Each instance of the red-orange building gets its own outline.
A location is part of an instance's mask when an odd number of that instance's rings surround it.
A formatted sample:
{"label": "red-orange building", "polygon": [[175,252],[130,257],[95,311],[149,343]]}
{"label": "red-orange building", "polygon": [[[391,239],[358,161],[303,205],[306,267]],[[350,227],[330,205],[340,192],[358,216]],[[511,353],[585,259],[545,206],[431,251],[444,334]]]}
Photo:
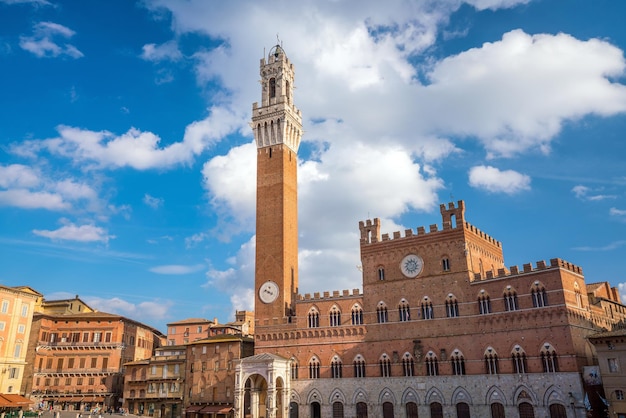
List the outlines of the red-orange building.
{"label": "red-orange building", "polygon": [[302,130],[301,115],[293,100],[294,67],[278,44],[260,61],[261,103],[253,105],[252,126],[257,147],[257,182],[255,304],[255,356],[243,359],[237,367],[234,417],[298,418],[391,417],[550,417],[585,417],[583,368],[595,364],[595,350],[585,337],[601,329],[611,329],[626,319],[618,292],[607,285],[587,285],[581,267],[557,258],[507,268],[500,242],[470,223],[466,217],[464,201],[440,206],[442,223],[383,234],[380,220],[365,220],[359,224],[363,290],[337,290],[301,295],[298,291],[297,154]]}
{"label": "red-orange building", "polygon": [[23,391],[39,404],[45,407],[67,410],[91,410],[97,408],[109,409],[121,406],[123,379],[123,364],[140,359],[149,358],[164,340],[164,336],[156,329],[119,315],[95,311],[77,297],[69,300],[43,301],[34,314],[27,359],[31,372],[23,380]]}

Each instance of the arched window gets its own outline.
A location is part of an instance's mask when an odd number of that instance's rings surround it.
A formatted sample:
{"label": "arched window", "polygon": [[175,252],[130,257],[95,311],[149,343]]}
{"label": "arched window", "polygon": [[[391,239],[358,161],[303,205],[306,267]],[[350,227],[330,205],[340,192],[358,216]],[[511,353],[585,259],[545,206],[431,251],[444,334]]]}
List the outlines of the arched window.
{"label": "arched window", "polygon": [[290,97],[291,93],[290,84],[288,80],[285,81],[285,86],[286,92],[285,92],[287,103],[290,104]]}
{"label": "arched window", "polygon": [[430,404],[430,417],[433,418],[443,418],[443,411],[442,406],[439,402],[434,402]]}
{"label": "arched window", "polygon": [[366,377],[365,368],[366,365],[364,359],[361,355],[357,355],[355,358],[353,363],[354,367],[354,377],[360,378],[365,377]]}
{"label": "arched window", "polygon": [[275,98],[276,96],[276,79],[274,78],[270,78],[269,83],[269,97],[271,98]]}
{"label": "arched window", "polygon": [[485,362],[485,367],[487,374],[498,374],[499,367],[497,354],[492,347],[488,347],[484,354]]}
{"label": "arched window", "polygon": [[342,378],[342,363],[341,359],[337,356],[334,356],[331,362],[331,374],[332,378]]}
{"label": "arched window", "polygon": [[399,319],[401,322],[405,322],[410,320],[410,308],[408,302],[404,299],[402,299],[398,305]]}
{"label": "arched window", "polygon": [[470,413],[468,404],[464,402],[461,402],[456,405],[457,417],[458,418],[470,418]]}
{"label": "arched window", "polygon": [[342,402],[337,401],[332,404],[332,418],[344,418],[344,407]]}
{"label": "arched window", "polygon": [[403,375],[407,377],[414,376],[414,361],[412,357],[409,353],[405,353],[402,359],[403,373]]}
{"label": "arched window", "polygon": [[505,418],[504,406],[500,403],[493,403],[490,405],[491,413],[491,418]]}
{"label": "arched window", "polygon": [[428,297],[429,296],[425,296],[421,304],[420,310],[421,312],[422,319],[433,319],[434,315],[432,303]]}
{"label": "arched window", "polygon": [[465,375],[465,368],[464,357],[461,352],[457,349],[452,352],[451,359],[452,371],[454,375]]}
{"label": "arched window", "polygon": [[316,308],[312,308],[309,310],[308,317],[308,327],[311,328],[315,328],[319,327],[319,313]]}
{"label": "arched window", "polygon": [[517,295],[516,291],[510,286],[507,286],[507,287],[503,295],[503,298],[506,312],[507,311],[514,311],[518,310],[518,306]]}
{"label": "arched window", "polygon": [[558,360],[557,355],[555,350],[549,343],[545,343],[541,350],[540,354],[544,373],[553,373],[558,372]]}
{"label": "arched window", "polygon": [[379,302],[378,306],[377,307],[377,315],[378,323],[384,323],[388,322],[388,313],[387,308],[384,302]]}
{"label": "arched window", "polygon": [[352,308],[351,314],[352,324],[353,325],[362,325],[363,323],[363,311],[360,305],[359,304],[355,304]]}
{"label": "arched window", "polygon": [[425,359],[426,371],[427,376],[435,376],[439,375],[438,364],[438,360],[435,354],[431,351],[430,350],[427,354]]}
{"label": "arched window", "polygon": [[409,402],[405,404],[406,414],[406,418],[418,418],[418,407],[416,403],[414,402]]}
{"label": "arched window", "polygon": [[312,379],[318,379],[320,376],[320,364],[319,360],[315,357],[313,357],[309,362],[309,378]]}
{"label": "arched window", "polygon": [[358,402],[356,405],[356,418],[368,418],[368,414],[367,405],[365,402]]}
{"label": "arched window", "polygon": [[560,404],[552,404],[549,406],[550,418],[567,418],[566,410],[564,406]]}
{"label": "arched window", "polygon": [[483,290],[481,290],[479,295],[478,298],[479,312],[482,316],[482,314],[487,314],[491,313],[491,307],[490,298],[488,294]]}
{"label": "arched window", "polygon": [[513,367],[514,373],[521,374],[527,373],[527,365],[526,354],[522,348],[518,345],[516,345],[511,353],[512,357]]}
{"label": "arched window", "polygon": [[[298,418],[299,416],[299,406],[297,402],[290,402],[289,405],[289,418]],[[246,393],[249,393],[247,390]]]}
{"label": "arched window", "polygon": [[380,376],[383,377],[390,377],[391,375],[391,364],[389,356],[387,354],[383,354],[379,360],[380,372]]}
{"label": "arched window", "polygon": [[341,313],[339,309],[335,304],[331,309],[330,314],[329,312],[330,321],[329,325],[332,327],[340,326],[341,324]]}
{"label": "arched window", "polygon": [[548,306],[547,294],[544,286],[539,281],[535,281],[532,289],[531,290],[531,294],[533,305],[533,307],[543,307]]}
{"label": "arched window", "polygon": [[449,294],[447,299],[445,303],[446,307],[446,316],[449,317],[458,317],[459,315],[458,303],[456,298],[453,294]]}
{"label": "arched window", "polygon": [[535,418],[533,406],[529,403],[527,402],[523,402],[518,405],[519,417],[522,418]]}
{"label": "arched window", "polygon": [[383,267],[379,267],[378,270],[378,279],[381,281],[385,280],[385,272]]}
{"label": "arched window", "polygon": [[582,308],[583,307],[582,296],[579,286],[577,282],[574,283],[574,288],[576,301],[576,305],[578,308]]}
{"label": "arched window", "polygon": [[298,365],[296,359],[292,357],[291,359],[290,366],[291,375],[291,379],[298,379]]}
{"label": "arched window", "polygon": [[389,402],[384,402],[382,406],[383,406],[383,418],[394,418],[394,410],[393,403]]}

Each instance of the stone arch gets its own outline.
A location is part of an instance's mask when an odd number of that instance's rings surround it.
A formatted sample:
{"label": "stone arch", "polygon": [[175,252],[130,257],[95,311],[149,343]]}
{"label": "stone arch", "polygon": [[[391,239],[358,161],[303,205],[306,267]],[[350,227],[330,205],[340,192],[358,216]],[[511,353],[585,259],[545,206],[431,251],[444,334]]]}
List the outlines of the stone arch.
{"label": "stone arch", "polygon": [[360,402],[368,403],[368,397],[366,392],[362,388],[358,388],[354,393],[352,399],[352,403],[356,405],[359,401]]}
{"label": "stone arch", "polygon": [[291,389],[290,394],[290,402],[295,402],[299,404],[301,403],[301,398],[299,392],[293,389]]}
{"label": "stone arch", "polygon": [[308,394],[307,397],[307,404],[312,404],[310,403],[317,402],[322,403],[322,398],[321,394],[317,388],[313,388]]}
{"label": "stone arch", "polygon": [[516,406],[523,402],[528,402],[534,405],[538,405],[538,400],[536,394],[525,385],[522,384],[517,387],[514,392],[513,398],[513,402]]}
{"label": "stone arch", "polygon": [[419,406],[420,402],[419,396],[417,392],[414,388],[410,387],[406,388],[402,395],[401,402],[404,405],[410,402],[415,402]]}
{"label": "stone arch", "polygon": [[390,402],[395,405],[396,404],[396,400],[392,390],[387,387],[385,387],[380,391],[379,398],[379,405],[381,405],[385,402]]}
{"label": "stone arch", "polygon": [[329,397],[328,402],[331,406],[334,402],[340,402],[344,404],[345,406],[346,402],[346,399],[344,393],[338,388],[334,388]]}
{"label": "stone arch", "polygon": [[509,404],[503,391],[499,387],[495,386],[491,386],[488,390],[485,399],[485,405],[489,405],[496,402],[501,403],[505,406]]}
{"label": "stone arch", "polygon": [[547,407],[552,404],[560,404],[567,407],[566,398],[563,393],[558,386],[554,385],[550,385],[544,393],[543,400],[543,405]]}
{"label": "stone arch", "polygon": [[430,404],[434,402],[437,402],[443,405],[446,405],[445,398],[442,393],[438,388],[432,387],[427,392],[425,398],[425,404]]}
{"label": "stone arch", "polygon": [[457,387],[454,391],[451,400],[452,398],[452,404],[455,405],[458,403],[463,402],[473,406],[473,402],[471,397],[465,388],[461,387]]}

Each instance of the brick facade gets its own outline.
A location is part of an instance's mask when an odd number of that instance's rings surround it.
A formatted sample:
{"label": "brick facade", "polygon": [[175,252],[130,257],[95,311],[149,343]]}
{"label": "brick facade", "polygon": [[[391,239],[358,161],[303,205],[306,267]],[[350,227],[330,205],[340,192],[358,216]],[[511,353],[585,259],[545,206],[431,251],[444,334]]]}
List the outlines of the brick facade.
{"label": "brick facade", "polygon": [[[584,366],[594,365],[594,350],[585,337],[603,327],[610,329],[624,319],[623,308],[610,315],[593,297],[594,289],[588,289],[581,268],[558,258],[506,268],[501,243],[466,221],[464,201],[441,206],[442,224],[381,235],[382,226],[378,218],[359,223],[363,289],[320,292],[312,296],[297,294],[297,272],[288,274],[288,266],[281,261],[297,253],[297,205],[295,189],[284,195],[284,184],[295,184],[296,171],[285,164],[285,152],[296,152],[286,135],[271,136],[276,144],[266,142],[266,122],[282,116],[293,106],[290,95],[277,98],[275,103],[266,100],[268,89],[286,73],[293,79],[293,68],[279,45],[261,63],[263,105],[253,105],[253,126],[259,154],[257,173],[257,238],[255,355],[237,365],[236,417],[400,417],[435,416],[484,417],[524,416],[585,417],[583,381],[580,376]],[[264,297],[264,283],[271,278],[281,291],[276,299]],[[615,306],[623,307],[616,291],[607,286],[606,294]]]}

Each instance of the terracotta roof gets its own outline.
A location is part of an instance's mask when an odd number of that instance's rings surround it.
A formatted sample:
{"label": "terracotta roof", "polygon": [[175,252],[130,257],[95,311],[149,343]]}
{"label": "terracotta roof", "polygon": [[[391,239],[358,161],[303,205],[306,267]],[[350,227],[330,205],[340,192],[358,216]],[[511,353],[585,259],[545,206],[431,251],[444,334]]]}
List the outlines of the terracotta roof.
{"label": "terracotta roof", "polygon": [[212,323],[214,322],[204,318],[187,318],[189,319],[184,319],[179,321],[168,323],[167,326],[174,325],[188,324],[201,323]]}

